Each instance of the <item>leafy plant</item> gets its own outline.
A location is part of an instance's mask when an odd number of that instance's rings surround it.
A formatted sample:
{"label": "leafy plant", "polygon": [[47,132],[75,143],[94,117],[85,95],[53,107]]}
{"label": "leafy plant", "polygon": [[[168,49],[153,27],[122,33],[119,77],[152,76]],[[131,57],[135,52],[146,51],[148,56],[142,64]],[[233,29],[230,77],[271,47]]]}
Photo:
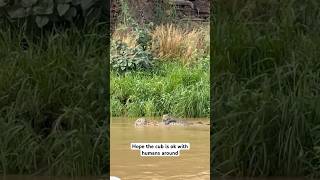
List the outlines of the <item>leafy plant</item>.
{"label": "leafy plant", "polygon": [[134,34],[137,34],[136,44],[137,44],[135,47],[131,48],[125,43],[119,40],[115,41],[113,45],[113,49],[115,49],[115,52],[111,59],[111,63],[113,68],[119,72],[123,72],[128,71],[140,69],[147,69],[152,67],[154,58],[153,59],[152,53],[148,51],[151,44],[152,37],[149,32],[150,26],[151,28],[153,24],[151,23],[145,26],[145,28],[141,28],[135,21],[131,22],[133,29]]}
{"label": "leafy plant", "polygon": [[135,31],[138,35],[138,37],[136,41],[137,41],[137,44],[141,45],[144,50],[148,50],[147,49],[151,44],[152,36],[150,34],[149,30],[153,25],[153,23],[148,23],[150,24],[145,25],[145,27],[141,28],[137,25],[133,26],[135,27],[134,29]]}
{"label": "leafy plant", "polygon": [[26,19],[28,24],[35,22],[40,29],[50,22],[54,22],[65,21],[72,22],[79,17],[83,17],[86,23],[100,17],[104,10],[105,12],[104,5],[104,1],[100,0],[21,0],[17,1],[11,0],[0,0],[0,17],[5,17],[12,21],[19,19]]}
{"label": "leafy plant", "polygon": [[132,70],[143,69],[147,69],[152,67],[153,63],[152,64],[153,58],[150,52],[144,50],[142,46],[140,45],[139,45],[134,48],[129,48],[128,45],[120,41],[116,41],[113,45],[116,50],[116,54],[111,57],[111,62],[112,68],[119,72],[123,72]]}

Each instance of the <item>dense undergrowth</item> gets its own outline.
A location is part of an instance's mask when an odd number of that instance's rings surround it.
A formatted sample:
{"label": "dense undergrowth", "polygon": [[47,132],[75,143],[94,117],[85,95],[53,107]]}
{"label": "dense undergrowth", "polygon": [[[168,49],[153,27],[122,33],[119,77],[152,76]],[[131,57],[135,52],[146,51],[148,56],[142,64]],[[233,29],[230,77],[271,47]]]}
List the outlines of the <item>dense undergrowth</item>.
{"label": "dense undergrowth", "polygon": [[87,175],[100,175],[105,172],[108,162],[106,115],[107,107],[102,99],[108,98],[104,95],[105,90],[106,72],[105,60],[106,55],[105,46],[105,37],[95,28],[85,31],[77,30],[72,28],[61,32],[47,34],[35,40],[27,37],[29,47],[25,51],[21,47],[21,42],[25,37],[23,31],[2,23],[0,30],[0,162],[0,174],[30,174],[53,175],[70,175],[74,176]]}
{"label": "dense undergrowth", "polygon": [[113,35],[113,41],[115,45],[111,50],[111,60],[112,64],[111,75],[111,108],[112,116],[160,116],[166,112],[175,116],[186,117],[209,117],[209,71],[208,38],[209,31],[204,27],[196,29],[195,28],[185,29],[172,25],[162,25],[150,28],[146,31],[141,28],[135,31],[127,30],[133,27],[123,27],[117,30]]}
{"label": "dense undergrowth", "polygon": [[212,117],[214,121],[211,133],[213,175],[219,176],[299,176],[320,177],[320,60],[320,17],[320,5],[318,1],[301,1],[295,0],[273,1],[217,1],[215,9],[215,19],[212,36],[213,44],[212,50],[214,55],[212,60],[213,66],[212,86],[213,90],[213,102]]}
{"label": "dense undergrowth", "polygon": [[[173,24],[169,22],[142,24],[137,23],[127,12],[129,11],[125,8],[122,11],[124,20],[118,23],[117,28],[112,35],[111,62],[111,87],[110,91],[111,103],[111,116],[129,116],[133,117],[144,116],[160,116],[166,113],[176,116],[183,117],[209,117],[209,103],[209,29],[208,25],[184,23]],[[125,5],[126,1],[121,1]]]}
{"label": "dense undergrowth", "polygon": [[135,117],[140,116],[161,116],[162,114],[169,113],[176,116],[185,117],[209,117],[209,74],[208,66],[209,62],[209,58],[203,58],[199,64],[194,65],[194,67],[184,67],[180,62],[160,63],[154,70],[145,72],[146,71],[133,72],[123,75],[117,75],[114,71],[111,75],[111,116],[131,116]]}

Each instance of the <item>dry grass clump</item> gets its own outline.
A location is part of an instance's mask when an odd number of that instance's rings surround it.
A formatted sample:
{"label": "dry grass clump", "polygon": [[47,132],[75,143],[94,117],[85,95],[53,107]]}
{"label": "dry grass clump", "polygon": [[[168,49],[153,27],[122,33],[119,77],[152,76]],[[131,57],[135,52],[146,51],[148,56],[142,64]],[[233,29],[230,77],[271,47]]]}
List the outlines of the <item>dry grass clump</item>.
{"label": "dry grass clump", "polygon": [[[176,60],[180,61],[184,64],[190,64],[196,61],[200,57],[205,54],[209,54],[209,26],[204,26],[189,28],[191,27],[185,28],[170,24],[157,26],[153,29],[150,34],[152,37],[150,50],[158,58],[163,61],[169,61]],[[120,41],[126,43],[128,47],[133,48],[137,46],[138,33],[133,31],[131,27],[119,27],[112,35],[112,41]]]}
{"label": "dry grass clump", "polygon": [[194,28],[191,30],[180,28],[171,24],[166,24],[168,25],[163,25],[156,27],[152,34],[152,51],[162,60],[169,60],[176,59],[180,60],[185,64],[189,64],[196,60],[196,57],[200,57],[198,56],[205,53],[209,50],[209,32],[208,28]]}
{"label": "dry grass clump", "polygon": [[118,40],[127,44],[129,46],[127,47],[133,48],[137,46],[137,41],[136,43],[137,36],[133,30],[129,27],[119,27],[112,35],[112,40],[117,41],[119,41]]}

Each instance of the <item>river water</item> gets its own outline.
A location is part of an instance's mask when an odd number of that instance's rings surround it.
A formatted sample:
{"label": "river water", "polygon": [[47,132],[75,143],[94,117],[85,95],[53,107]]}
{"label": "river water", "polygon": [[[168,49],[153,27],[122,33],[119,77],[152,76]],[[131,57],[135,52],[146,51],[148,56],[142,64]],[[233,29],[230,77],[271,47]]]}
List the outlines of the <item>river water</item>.
{"label": "river water", "polygon": [[[110,159],[111,163],[110,172],[111,176],[117,176],[124,180],[178,180],[182,179],[191,180],[210,180],[210,169],[209,165],[210,157],[210,144],[209,140],[210,136],[210,131],[209,127],[169,127],[165,128],[161,127],[153,127],[135,128],[133,124],[135,119],[131,118],[111,118],[111,138],[110,142],[111,146],[111,154]],[[158,143],[163,142],[167,143],[174,142],[185,142],[190,143],[190,150],[186,151],[181,151],[180,157],[141,157],[138,151],[134,151],[130,149],[130,143],[134,142],[147,143]],[[76,177],[72,178],[68,177],[54,177],[36,176],[12,175],[6,176],[0,175],[0,180],[86,180],[105,180],[109,179],[109,176],[92,177]],[[230,177],[231,178],[211,177],[212,179],[219,180],[305,180],[308,178],[294,177],[270,177],[264,178],[260,177],[252,178]],[[191,121],[199,121],[209,122],[209,119],[187,119]],[[152,118],[158,120],[161,118]]]}
{"label": "river water", "polygon": [[[123,180],[177,180],[181,179],[210,180],[210,126],[190,127],[142,127],[138,128],[134,127],[134,118],[111,118],[110,137],[111,135],[110,143],[111,147],[110,148],[111,175],[119,177]],[[190,150],[181,150],[179,156],[175,157],[141,157],[139,150],[131,150],[130,143],[190,143]],[[210,119],[187,119],[190,121],[202,121],[208,123]],[[151,118],[158,121],[161,118]]]}

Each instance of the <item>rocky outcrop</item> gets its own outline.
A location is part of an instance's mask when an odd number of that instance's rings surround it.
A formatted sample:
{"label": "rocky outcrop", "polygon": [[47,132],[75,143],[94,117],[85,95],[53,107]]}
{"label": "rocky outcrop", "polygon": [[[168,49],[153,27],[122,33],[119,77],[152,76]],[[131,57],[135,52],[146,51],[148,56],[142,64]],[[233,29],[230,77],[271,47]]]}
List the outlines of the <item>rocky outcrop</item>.
{"label": "rocky outcrop", "polygon": [[210,15],[210,4],[209,0],[172,0],[172,3],[174,3],[176,7],[178,18],[183,18],[188,17],[192,19],[198,18],[196,19],[198,20],[204,20],[202,21],[208,20],[208,19]]}

